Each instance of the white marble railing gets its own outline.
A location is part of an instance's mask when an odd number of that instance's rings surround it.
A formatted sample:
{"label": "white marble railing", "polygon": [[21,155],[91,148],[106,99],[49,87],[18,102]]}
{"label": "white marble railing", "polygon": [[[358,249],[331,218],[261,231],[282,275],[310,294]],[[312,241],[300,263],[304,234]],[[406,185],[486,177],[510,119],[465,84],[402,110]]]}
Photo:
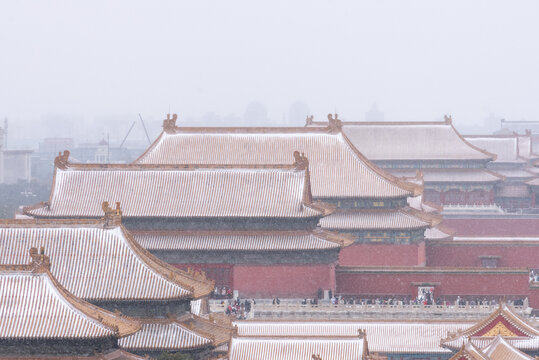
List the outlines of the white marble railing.
{"label": "white marble railing", "polygon": [[[290,311],[299,312],[324,311],[337,312],[335,311],[374,312],[388,313],[397,312],[410,312],[415,313],[419,312],[438,313],[466,312],[487,314],[492,312],[498,308],[498,305],[469,305],[471,304],[461,305],[448,304],[440,305],[396,305],[374,304],[340,304],[322,303],[314,305],[308,304],[303,304],[295,302],[283,301],[279,304],[272,304],[271,300],[267,301],[262,301],[258,300],[252,307],[252,311],[259,312],[275,312]],[[225,311],[228,305],[214,302],[210,305],[213,312]],[[526,309],[522,306],[512,306],[516,311],[520,313]]]}

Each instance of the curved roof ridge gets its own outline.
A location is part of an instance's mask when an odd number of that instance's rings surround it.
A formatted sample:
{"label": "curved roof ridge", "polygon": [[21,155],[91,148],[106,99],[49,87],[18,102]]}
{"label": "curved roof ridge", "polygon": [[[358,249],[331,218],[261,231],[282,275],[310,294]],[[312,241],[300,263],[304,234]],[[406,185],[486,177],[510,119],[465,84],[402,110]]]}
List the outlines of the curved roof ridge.
{"label": "curved roof ridge", "polygon": [[462,345],[458,352],[452,356],[449,360],[462,360],[463,358],[469,360],[491,360],[485,354],[470,341],[467,342],[462,344]]}
{"label": "curved roof ridge", "polygon": [[174,281],[180,286],[189,290],[192,294],[193,298],[197,299],[208,295],[212,293],[215,285],[215,281],[206,278],[205,273],[190,273],[174,267],[156,257],[140,246],[129,231],[122,225],[118,228],[120,228],[127,241],[136,254],[143,259],[142,261],[150,263],[152,268],[159,271],[160,275],[169,281]]}
{"label": "curved roof ridge", "polygon": [[[68,161],[70,152],[66,151],[56,158],[53,182],[48,202],[44,202],[23,208],[23,213],[30,216],[42,217],[96,217],[100,211],[98,202],[110,197],[128,204],[124,216],[183,217],[315,217],[322,216],[333,211],[326,204],[311,202],[311,187],[308,162],[305,157],[297,152],[290,154],[290,159],[296,158],[294,163],[284,164],[210,164],[73,164]],[[164,187],[173,188],[177,191],[168,191],[182,197],[196,196],[227,201],[228,210],[232,209],[231,198],[214,197],[216,191],[224,191],[223,187],[237,190],[228,194],[233,198],[242,189],[257,195],[256,202],[251,202],[242,207],[237,208],[234,214],[222,210],[223,206],[209,207],[201,200],[198,207],[190,210],[182,202],[173,202],[167,194],[150,184],[158,181]],[[139,190],[139,196],[148,196],[153,193],[153,198],[160,201],[149,204],[138,200],[129,193],[134,187]],[[250,177],[261,177],[259,183],[263,182],[265,186],[256,186]],[[277,202],[274,196],[268,196],[276,193],[282,195],[286,202]],[[131,182],[130,190],[117,184]],[[173,178],[187,178],[193,181],[173,181]],[[90,191],[82,192],[81,187],[100,191]],[[211,187],[208,181],[223,185]],[[207,179],[207,181],[194,181],[195,177]],[[101,196],[100,201],[95,201],[91,196]],[[85,203],[77,206],[76,201]],[[199,191],[180,191],[188,189]]]}
{"label": "curved roof ridge", "polygon": [[[500,317],[504,318],[507,322],[530,338],[539,338],[539,330],[529,324],[510,309],[506,303],[500,303],[498,308],[487,317],[485,319],[481,320],[471,327],[458,333],[450,334],[444,339],[441,340],[442,345],[449,348],[453,348],[463,342],[470,337],[473,338],[480,333],[497,319]],[[480,337],[484,337],[485,335],[481,333]]]}
{"label": "curved roof ridge", "polygon": [[[253,160],[253,156],[245,151],[271,151],[282,141],[285,148],[294,147],[298,150],[305,151],[311,162],[311,171],[318,172],[313,177],[316,183],[314,188],[315,196],[319,198],[334,197],[368,197],[368,195],[346,195],[351,192],[360,194],[382,192],[387,194],[371,195],[370,197],[401,197],[420,191],[416,185],[409,184],[380,169],[371,162],[355,147],[341,130],[339,119],[332,119],[332,123],[325,127],[316,128],[296,127],[213,127],[201,127],[179,128],[175,124],[162,133],[156,140],[134,163],[195,163],[211,162],[218,163],[253,163],[260,162],[263,156]],[[343,171],[352,171],[351,177],[363,176],[376,183],[368,191],[361,187],[353,191],[335,190],[335,183],[331,187],[328,183],[331,176],[327,174],[329,166],[339,166],[346,167]],[[314,158],[325,148],[339,152],[348,151],[348,155],[332,164],[330,159],[323,160]],[[217,160],[208,159],[200,161],[198,153],[206,150],[212,146]],[[178,152],[183,145],[197,148],[189,155],[179,155]],[[246,148],[234,149],[235,136],[239,136],[245,143]],[[228,149],[225,156],[215,149],[220,147]],[[332,138],[319,138],[315,135],[330,136]],[[350,182],[350,179],[343,179],[342,182]],[[262,139],[259,144],[255,139]],[[258,138],[258,135],[267,137]],[[348,186],[339,188],[352,188]],[[277,155],[283,157],[283,153]],[[347,157],[352,156],[355,160]]]}
{"label": "curved roof ridge", "polygon": [[452,122],[449,123],[449,124],[453,130],[456,135],[467,145],[472,148],[480,152],[481,152],[492,159],[493,162],[497,159],[497,155],[489,152],[474,145],[465,139],[457,130],[454,126]]}
{"label": "curved roof ridge", "polygon": [[[520,359],[526,359],[533,360],[534,358],[524,353],[515,347],[509,342],[504,339],[504,337],[498,334],[489,344],[481,349],[484,354],[490,358],[499,348],[500,346],[506,349],[515,355],[519,356]],[[515,360],[517,359],[512,359]]]}
{"label": "curved roof ridge", "polygon": [[[100,333],[93,330],[93,334],[102,333],[95,337],[105,337],[113,335],[120,337],[129,335],[137,332],[140,328],[140,324],[132,319],[123,316],[123,315],[110,312],[85,301],[75,296],[63,287],[49,270],[50,265],[50,261],[48,257],[42,253],[37,255],[37,249],[31,249],[32,262],[28,265],[0,265],[0,277],[5,276],[37,276],[43,279],[45,287],[63,304],[77,314],[101,329]],[[66,314],[58,309],[50,308],[55,305],[49,301],[46,306],[36,306],[41,311],[56,311],[57,315],[65,316]],[[18,291],[23,294],[28,297],[33,295],[24,291]],[[84,329],[80,323],[76,330]],[[26,280],[22,286],[30,285]],[[65,337],[65,335],[58,335],[50,337]],[[31,337],[36,334],[32,330],[32,335],[23,337]],[[55,329],[48,328],[47,331],[54,331]],[[90,329],[84,328],[89,331]],[[88,335],[82,337],[88,337]]]}
{"label": "curved roof ridge", "polygon": [[[457,130],[454,126],[450,116],[446,116],[446,120],[438,122],[409,122],[405,121],[399,122],[391,121],[375,122],[341,122],[345,133],[349,133],[356,126],[357,132],[351,133],[351,138],[358,148],[361,151],[374,161],[389,160],[410,160],[453,159],[451,156],[456,160],[496,160],[496,155],[483,150],[467,141]],[[431,150],[436,148],[436,144],[432,134],[421,135],[425,142],[422,146],[428,148],[422,149],[421,147],[413,148],[407,145],[410,148],[406,154],[402,153],[401,148],[392,152],[382,152],[371,149],[375,145],[371,142],[365,142],[365,136],[369,136],[366,132],[368,128],[372,129],[369,134],[379,128],[375,133],[379,136],[390,136],[390,141],[393,139],[401,139],[401,147],[405,146],[408,138],[414,134],[421,127],[425,127],[426,131],[435,127],[439,130],[434,134],[458,145],[459,141],[462,144],[460,149],[452,147],[450,152],[439,151],[439,153],[433,154]],[[403,137],[402,131],[406,132]],[[415,141],[415,139],[410,139],[410,141]],[[394,152],[398,150],[398,155]],[[393,128],[394,132],[390,132]]]}
{"label": "curved roof ridge", "polygon": [[129,350],[143,350],[147,351],[158,350],[168,350],[177,351],[198,349],[207,347],[213,343],[213,339],[182,324],[177,318],[171,317],[165,318],[138,318],[142,326],[141,330],[129,337],[125,337],[119,341],[119,347]]}
{"label": "curved roof ridge", "polygon": [[[90,222],[90,226],[84,223],[74,227],[74,220],[57,219],[59,220],[47,220],[52,224],[46,225],[44,220],[40,221],[38,226],[34,226],[34,221],[22,220],[10,221],[5,227],[0,222],[1,247],[10,248],[10,252],[4,252],[5,256],[0,257],[0,262],[20,261],[23,256],[21,249],[24,244],[55,249],[53,256],[55,260],[53,270],[62,281],[64,286],[86,299],[99,300],[111,299],[116,300],[153,300],[190,298],[195,294],[201,296],[213,290],[213,283],[199,279],[194,279],[186,273],[160,261],[136,243],[131,234],[121,225],[107,225],[104,220]],[[103,261],[110,261],[116,264],[115,269],[124,269],[123,265],[130,264],[129,282],[123,281],[127,273],[123,270],[113,271],[109,277],[99,277],[100,283],[115,290],[104,292],[104,286],[93,286],[93,281],[87,277],[83,271],[101,272],[105,269],[95,257],[105,253]],[[87,246],[92,247],[97,254],[92,257],[86,256]],[[70,236],[78,241],[57,242],[60,237],[64,240]],[[77,277],[68,276],[69,270]],[[115,253],[123,256],[114,257]],[[93,287],[100,291],[92,291]],[[115,263],[112,258],[118,259]],[[77,270],[72,270],[72,265]]]}
{"label": "curved roof ridge", "polygon": [[417,196],[423,192],[423,186],[409,182],[403,180],[396,177],[388,172],[383,170],[376,165],[364,156],[356,147],[344,133],[341,130],[339,134],[358,158],[370,169],[390,183],[395,185],[406,191],[410,192],[411,196]]}

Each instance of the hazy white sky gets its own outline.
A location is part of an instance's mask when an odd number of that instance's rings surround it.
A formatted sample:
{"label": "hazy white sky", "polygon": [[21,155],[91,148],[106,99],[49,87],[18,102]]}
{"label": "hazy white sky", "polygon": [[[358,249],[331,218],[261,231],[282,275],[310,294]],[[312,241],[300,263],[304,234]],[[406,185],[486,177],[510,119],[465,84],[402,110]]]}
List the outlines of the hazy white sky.
{"label": "hazy white sky", "polygon": [[375,101],[387,120],[432,120],[450,112],[458,125],[479,123],[490,113],[513,120],[539,120],[539,0],[439,1],[328,0],[274,1],[231,0],[223,1],[42,1],[1,0],[0,5],[0,118],[9,117],[13,129],[25,121],[38,127],[55,118],[63,118],[65,122],[122,120],[122,128],[128,128],[137,112],[157,122],[170,109],[184,117],[200,117],[209,112],[242,116],[249,102],[258,101],[267,107],[270,120],[278,123],[294,101],[304,102],[317,119],[336,109],[343,119],[361,120]]}

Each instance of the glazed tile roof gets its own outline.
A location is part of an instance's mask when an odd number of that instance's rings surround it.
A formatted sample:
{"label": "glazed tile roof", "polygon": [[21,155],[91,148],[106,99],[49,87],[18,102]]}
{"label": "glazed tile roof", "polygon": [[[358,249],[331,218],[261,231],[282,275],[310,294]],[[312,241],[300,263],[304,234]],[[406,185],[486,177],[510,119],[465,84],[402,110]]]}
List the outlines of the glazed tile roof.
{"label": "glazed tile roof", "polygon": [[452,242],[462,242],[493,243],[500,243],[504,244],[515,243],[522,243],[520,242],[532,244],[534,243],[539,244],[539,237],[514,236],[455,236]]}
{"label": "glazed tile roof", "polygon": [[313,359],[313,355],[317,355],[321,359],[344,360],[353,360],[364,359],[366,354],[366,348],[363,339],[358,338],[336,339],[325,339],[283,338],[274,339],[262,338],[233,338],[230,347],[229,360],[281,359],[294,360],[309,360]]}
{"label": "glazed tile roof", "polygon": [[530,180],[525,183],[532,186],[539,186],[539,178],[535,178],[535,179]]}
{"label": "glazed tile roof", "polygon": [[104,310],[77,298],[64,289],[48,271],[49,261],[48,257],[37,254],[37,249],[30,265],[0,265],[0,339],[72,339],[76,338],[85,339],[126,336],[140,329],[140,324]]}
{"label": "glazed tile roof", "polygon": [[494,340],[481,351],[487,356],[489,360],[533,360],[534,358],[520,351],[513,346],[501,336],[499,335],[494,338]]}
{"label": "glazed tile roof", "polygon": [[187,231],[135,231],[133,235],[137,242],[143,247],[148,250],[216,251],[274,251],[318,250],[339,248],[349,243],[345,237],[320,230],[312,231]]}
{"label": "glazed tile roof", "polygon": [[25,264],[28,260],[28,249],[32,247],[40,248],[44,247],[52,259],[51,271],[62,285],[75,295],[89,301],[102,300],[158,300],[188,298],[193,297],[197,298],[212,293],[213,283],[182,271],[161,261],[143,249],[123,226],[104,227],[103,222],[95,220],[0,220],[0,264]]}
{"label": "glazed tile roof", "polygon": [[539,351],[539,331],[515,314],[506,304],[502,304],[500,307],[485,319],[464,330],[448,334],[447,338],[442,340],[442,346],[446,347],[450,349],[457,350],[470,339],[478,348],[485,348],[497,335],[501,335],[514,347],[520,350],[527,351]]}
{"label": "glazed tile roof", "polygon": [[332,230],[377,230],[400,229],[418,229],[430,227],[434,218],[430,220],[425,219],[427,214],[423,214],[411,208],[403,208],[405,209],[371,210],[363,210],[355,209],[339,210],[330,215],[320,219],[319,224],[323,229]]}
{"label": "glazed tile roof", "polygon": [[212,339],[200,335],[186,327],[177,321],[172,319],[139,319],[142,324],[142,329],[135,334],[119,339],[119,346],[129,351],[173,351],[197,349],[207,347],[212,345]]}
{"label": "glazed tile roof", "polygon": [[193,331],[203,335],[208,338],[212,339],[214,346],[220,346],[224,344],[228,344],[232,336],[236,333],[236,329],[232,325],[232,323],[226,315],[222,314],[210,314],[209,319],[192,314],[188,314],[179,318],[179,321],[185,326]]}
{"label": "glazed tile roof", "polygon": [[424,235],[426,240],[449,240],[453,239],[454,231],[449,230],[442,227],[434,227],[430,228],[426,228]]}
{"label": "glazed tile roof", "polygon": [[142,324],[142,329],[138,332],[130,336],[125,337],[119,340],[119,346],[124,349],[131,351],[147,352],[148,351],[174,351],[200,349],[209,347],[213,348],[228,344],[235,331],[230,321],[224,318],[212,319],[212,320],[191,314],[186,314],[178,318],[157,319],[151,318],[138,319]]}
{"label": "glazed tile roof", "polygon": [[167,128],[142,156],[137,159],[136,164],[232,164],[236,165],[257,164],[277,164],[288,163],[291,155],[295,150],[305,153],[310,162],[312,193],[315,198],[397,198],[410,195],[417,190],[413,185],[398,180],[369,162],[350,142],[346,136],[337,128],[192,128],[172,127]]}
{"label": "glazed tile roof", "polygon": [[370,352],[403,354],[410,353],[450,353],[451,351],[440,346],[440,340],[450,333],[474,324],[469,322],[393,321],[283,321],[240,321],[235,323],[238,327],[238,336],[245,339],[250,338],[278,337],[333,338],[358,336],[358,330],[365,330],[368,346]]}
{"label": "glazed tile roof", "polygon": [[519,156],[524,159],[527,160],[531,160],[539,158],[539,154],[534,153],[532,136],[531,132],[526,132],[525,134],[521,135],[517,135],[518,137],[518,142]]}
{"label": "glazed tile roof", "polygon": [[490,360],[486,355],[472,343],[468,341],[456,354],[452,356],[449,360]]}
{"label": "glazed tile roof", "polygon": [[[499,182],[504,179],[504,177],[494,172],[479,168],[456,169],[446,168],[431,168],[427,169],[421,169],[425,183],[444,183],[448,182],[471,183],[490,183]],[[411,169],[387,169],[394,175],[398,177],[411,177],[415,176],[415,170]]]}
{"label": "glazed tile roof", "polygon": [[[371,161],[394,160],[494,160],[495,155],[482,150],[469,143],[460,135],[449,120],[444,122],[342,122],[343,132],[357,148],[361,152]],[[391,144],[391,146],[380,146],[380,144]]]}
{"label": "glazed tile roof", "polygon": [[[121,202],[124,217],[166,217],[170,218],[233,217],[267,217],[300,218],[321,216],[325,210],[317,208],[308,198],[310,191],[307,170],[283,165],[235,168],[227,166],[196,166],[72,164],[57,158],[57,164],[49,203],[25,209],[25,213],[37,217],[102,217],[102,201]],[[287,161],[292,163],[293,157],[292,152],[288,154]]]}
{"label": "glazed tile roof", "polygon": [[495,169],[496,173],[501,175],[507,178],[520,179],[529,179],[533,178],[537,176],[537,174],[529,171],[526,169],[517,168],[519,169]]}
{"label": "glazed tile roof", "polygon": [[466,140],[481,149],[497,155],[495,162],[503,162],[522,163],[526,162],[519,156],[519,142],[517,136],[513,135],[478,135],[476,136],[465,136]]}

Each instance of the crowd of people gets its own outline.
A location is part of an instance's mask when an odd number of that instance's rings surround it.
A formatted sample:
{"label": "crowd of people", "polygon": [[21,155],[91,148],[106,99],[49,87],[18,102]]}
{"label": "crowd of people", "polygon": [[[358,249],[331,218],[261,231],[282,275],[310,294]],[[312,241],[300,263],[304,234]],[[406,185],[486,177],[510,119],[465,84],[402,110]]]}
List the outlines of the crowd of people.
{"label": "crowd of people", "polygon": [[230,299],[233,297],[233,293],[231,289],[224,286],[220,287],[216,286],[214,289],[214,291],[212,297],[216,299],[226,299],[224,298]]}
{"label": "crowd of people", "polygon": [[[341,296],[335,296],[330,299],[330,303],[333,305],[385,305],[394,306],[417,305],[426,305],[464,306],[468,305],[473,306],[493,306],[498,305],[498,300],[494,298],[463,297],[459,296],[448,299],[441,297],[432,300],[432,295],[429,293],[421,297],[421,296],[414,299],[410,297],[404,298],[386,297],[388,298],[366,298],[362,299],[352,298],[345,298]],[[525,304],[525,299],[516,299],[504,300],[508,305],[521,306]],[[308,299],[306,298],[301,301],[301,305],[319,305],[319,299]]]}
{"label": "crowd of people", "polygon": [[253,298],[251,301],[246,299],[242,301],[239,297],[235,299],[229,299],[225,301],[224,299],[221,304],[226,305],[225,313],[229,316],[233,316],[238,320],[243,320],[247,319],[247,317],[251,310],[252,306],[256,304],[256,302]]}

